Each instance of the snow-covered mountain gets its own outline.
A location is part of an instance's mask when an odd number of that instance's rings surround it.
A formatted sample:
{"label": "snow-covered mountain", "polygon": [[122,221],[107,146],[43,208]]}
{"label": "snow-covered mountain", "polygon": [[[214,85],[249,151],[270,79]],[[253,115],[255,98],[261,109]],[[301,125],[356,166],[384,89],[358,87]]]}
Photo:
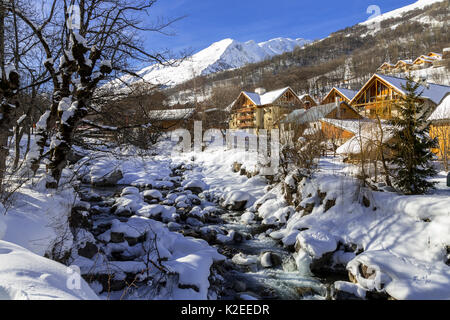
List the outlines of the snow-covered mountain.
{"label": "snow-covered mountain", "polygon": [[438,2],[449,1],[447,0],[419,0],[411,4],[382,14],[361,23],[361,25],[364,25],[369,26],[380,22],[388,19],[401,17],[403,15],[407,12],[410,11],[418,9],[422,9],[428,6]]}
{"label": "snow-covered mountain", "polygon": [[[226,39],[216,42],[181,62],[177,63],[173,66],[163,66],[158,64],[152,65],[141,70],[137,74],[150,83],[159,84],[170,87],[184,82],[197,76],[206,75],[217,72],[238,68],[251,63],[256,63],[280,54],[293,51],[297,46],[301,47],[310,42],[304,39],[276,38],[271,40],[259,43],[253,41],[241,42],[231,39]],[[131,77],[125,77],[121,79],[131,84],[139,80]]]}

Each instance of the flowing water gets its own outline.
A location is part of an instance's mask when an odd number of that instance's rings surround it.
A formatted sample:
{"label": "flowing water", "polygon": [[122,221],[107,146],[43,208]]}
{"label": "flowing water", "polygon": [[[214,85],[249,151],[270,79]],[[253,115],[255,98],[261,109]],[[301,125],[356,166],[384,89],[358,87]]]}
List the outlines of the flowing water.
{"label": "flowing water", "polygon": [[[324,299],[327,295],[327,286],[318,279],[309,274],[307,270],[299,270],[293,254],[267,235],[270,231],[258,222],[254,224],[243,224],[240,220],[241,212],[226,211],[217,204],[202,199],[201,208],[214,205],[218,210],[201,226],[209,228],[229,231],[234,230],[239,236],[236,241],[225,243],[220,243],[216,241],[210,241],[211,245],[215,247],[228,258],[226,262],[216,267],[220,269],[220,273],[224,280],[217,293],[219,299],[249,299],[253,298],[264,299]],[[118,217],[109,211],[115,198],[119,196],[122,189],[127,187],[123,185],[105,188],[94,187],[90,185],[81,185],[78,192],[85,199],[89,199],[90,204],[97,212],[93,217],[94,226],[109,223]],[[234,264],[231,258],[239,253],[256,259],[266,252],[270,252],[276,255],[278,262],[276,266],[265,268],[259,262],[249,265]],[[179,231],[187,235],[192,235],[188,232],[197,230],[183,221],[178,222],[184,227]],[[160,190],[164,197],[173,190]],[[93,198],[86,195],[99,195]]]}

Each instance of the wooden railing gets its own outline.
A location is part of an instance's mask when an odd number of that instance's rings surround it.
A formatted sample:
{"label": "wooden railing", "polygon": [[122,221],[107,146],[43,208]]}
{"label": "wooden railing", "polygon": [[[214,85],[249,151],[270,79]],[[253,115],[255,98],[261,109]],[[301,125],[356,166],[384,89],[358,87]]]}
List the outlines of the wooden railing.
{"label": "wooden railing", "polygon": [[237,118],[237,120],[254,120],[254,115],[238,115]]}
{"label": "wooden railing", "polygon": [[237,113],[243,113],[254,112],[254,108],[249,107],[247,108],[236,109],[235,111]]}

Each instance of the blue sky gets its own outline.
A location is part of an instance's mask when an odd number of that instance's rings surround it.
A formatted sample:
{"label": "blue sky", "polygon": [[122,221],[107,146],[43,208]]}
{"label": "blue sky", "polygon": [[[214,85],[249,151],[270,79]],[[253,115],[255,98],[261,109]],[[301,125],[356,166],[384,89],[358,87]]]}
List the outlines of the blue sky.
{"label": "blue sky", "polygon": [[144,34],[146,46],[150,50],[157,50],[168,48],[175,52],[183,50],[189,50],[195,52],[208,46],[212,43],[226,38],[230,38],[240,41],[254,40],[258,42],[278,37],[303,38],[314,40],[328,36],[330,33],[366,20],[371,15],[366,12],[369,5],[378,5],[383,13],[415,2],[415,0],[218,0],[159,0],[151,10],[149,17],[145,17],[146,21],[156,21],[159,17],[172,18],[186,15],[187,17],[179,21],[169,29],[176,34],[170,37],[153,33]]}

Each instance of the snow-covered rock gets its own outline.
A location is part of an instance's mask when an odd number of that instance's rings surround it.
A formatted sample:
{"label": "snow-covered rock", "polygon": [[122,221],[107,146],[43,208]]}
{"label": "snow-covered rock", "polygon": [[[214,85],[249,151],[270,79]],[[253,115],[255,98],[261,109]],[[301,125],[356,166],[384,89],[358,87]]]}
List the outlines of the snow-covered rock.
{"label": "snow-covered rock", "polygon": [[232,191],[226,195],[222,204],[225,207],[230,210],[234,210],[239,211],[245,209],[246,206],[248,202],[251,198],[251,196],[248,192],[236,190]]}

